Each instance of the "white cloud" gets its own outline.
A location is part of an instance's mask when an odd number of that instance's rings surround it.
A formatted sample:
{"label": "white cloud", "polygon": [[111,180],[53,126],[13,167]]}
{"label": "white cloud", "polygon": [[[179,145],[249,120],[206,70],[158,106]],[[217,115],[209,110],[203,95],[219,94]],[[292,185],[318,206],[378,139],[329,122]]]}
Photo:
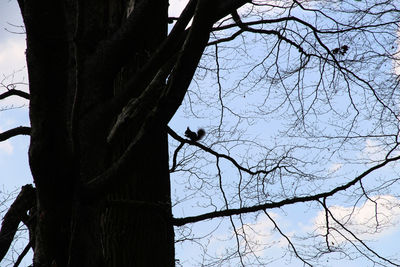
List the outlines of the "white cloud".
{"label": "white cloud", "polygon": [[24,39],[20,38],[10,38],[0,43],[0,72],[3,76],[11,73],[16,70],[23,68],[26,64],[25,59],[25,51],[26,45]]}
{"label": "white cloud", "polygon": [[328,173],[332,173],[331,174],[336,172],[344,165],[340,163],[335,163],[330,166],[328,171],[330,172]]}
{"label": "white cloud", "polygon": [[[287,241],[281,235],[277,235],[277,233],[274,225],[269,218],[265,215],[260,215],[255,223],[251,223],[245,224],[237,230],[240,237],[246,237],[240,240],[242,247],[248,247],[252,250],[254,254],[258,256],[262,256],[266,252],[266,248],[276,245],[280,247],[287,246]],[[278,214],[270,212],[268,213],[274,220],[278,220]],[[286,233],[286,235],[291,236],[291,233]],[[247,243],[245,246],[245,241]]]}
{"label": "white cloud", "polygon": [[[236,222],[236,231],[231,230],[229,233],[225,232],[213,233],[207,244],[207,249],[210,251],[215,251],[215,257],[225,257],[227,252],[227,247],[232,247],[236,250],[236,237],[240,238],[239,239],[241,249],[245,249],[244,253],[250,252],[254,255],[262,257],[267,251],[267,250],[273,246],[283,247],[287,246],[287,242],[276,230],[273,223],[271,221],[266,215],[263,214],[258,216],[256,222],[244,223],[241,228]],[[275,221],[279,221],[279,217],[276,213],[270,212],[268,213]],[[280,227],[283,227],[284,222],[280,221]],[[292,237],[292,233],[284,233]]]}
{"label": "white cloud", "polygon": [[[358,238],[365,239],[375,239],[389,234],[398,228],[398,224],[400,221],[400,199],[389,195],[382,195],[373,197],[365,202],[361,207],[353,207],[334,206],[330,207],[330,211],[337,220],[348,229],[357,235]],[[318,233],[322,235],[326,234],[326,216],[325,211],[321,211],[314,220],[314,227]],[[355,240],[352,236],[346,233],[339,224],[330,217],[329,222],[330,228],[339,230],[343,234],[350,240]],[[331,242],[339,244],[345,241],[344,237],[331,229],[329,238]]]}

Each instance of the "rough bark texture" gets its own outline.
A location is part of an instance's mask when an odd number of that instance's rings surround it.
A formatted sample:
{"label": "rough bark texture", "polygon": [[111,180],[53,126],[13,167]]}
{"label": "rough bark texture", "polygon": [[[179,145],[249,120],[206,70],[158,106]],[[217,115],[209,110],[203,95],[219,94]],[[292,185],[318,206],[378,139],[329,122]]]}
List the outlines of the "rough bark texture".
{"label": "rough bark texture", "polygon": [[[27,35],[27,59],[30,88],[31,143],[29,150],[29,161],[37,191],[37,211],[34,254],[34,267],[95,266],[119,267],[124,266],[174,266],[174,238],[172,221],[168,159],[167,124],[178,108],[186,92],[208,40],[213,23],[245,3],[243,0],[228,1],[192,0],[167,38],[168,0],[85,0],[45,1],[19,0]],[[192,17],[194,22],[189,30],[185,29]]]}
{"label": "rough bark texture", "polygon": [[[41,1],[23,1],[21,7],[27,31],[27,57],[29,73],[31,98],[30,107],[31,127],[30,163],[38,193],[39,219],[34,262],[35,266],[142,266],[172,266],[174,261],[173,238],[173,228],[170,220],[171,216],[166,125],[155,125],[150,133],[144,138],[130,160],[131,166],[118,174],[124,177],[100,197],[83,201],[79,191],[80,185],[103,171],[122,154],[130,140],[131,132],[127,131],[110,148],[105,138],[115,118],[112,113],[105,116],[102,106],[117,93],[125,89],[124,85],[146,61],[166,36],[167,18],[167,1],[148,1],[143,10],[138,12],[136,25],[140,25],[134,36],[122,37],[132,39],[120,45],[134,44],[123,56],[115,55],[120,67],[111,66],[112,70],[98,70],[100,43],[117,37],[112,37],[127,20],[127,6],[134,14],[136,6],[142,5],[141,1]],[[102,72],[107,72],[108,77],[101,77]]]}

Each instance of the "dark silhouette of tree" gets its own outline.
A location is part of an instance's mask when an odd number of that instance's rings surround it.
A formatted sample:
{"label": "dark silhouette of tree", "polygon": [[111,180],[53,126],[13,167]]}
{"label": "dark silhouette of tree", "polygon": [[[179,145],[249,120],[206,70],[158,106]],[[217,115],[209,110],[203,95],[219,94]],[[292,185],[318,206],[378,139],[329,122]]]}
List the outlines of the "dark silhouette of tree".
{"label": "dark silhouette of tree", "polygon": [[[364,234],[380,233],[392,223],[387,212],[397,205],[398,176],[394,168],[399,158],[399,33],[400,10],[398,1],[296,1],[190,0],[179,17],[168,17],[168,1],[160,0],[115,1],[97,0],[42,1],[18,0],[26,31],[29,95],[13,87],[0,95],[0,99],[17,96],[29,99],[30,126],[11,129],[0,134],[1,142],[17,135],[30,135],[29,162],[35,187],[26,184],[4,217],[0,235],[0,252],[3,258],[10,246],[20,221],[28,227],[30,240],[21,257],[32,247],[35,267],[94,266],[170,266],[190,264],[181,254],[175,255],[175,243],[198,246],[199,256],[192,265],[199,266],[263,266],[282,257],[293,257],[306,266],[324,265],[327,258],[346,259],[360,258],[381,266],[398,266],[396,259],[371,246]],[[318,227],[302,235],[289,234],[274,213],[301,204],[320,209]],[[268,252],[274,242],[264,243],[258,239],[260,218],[268,223],[286,246],[284,256]],[[224,253],[211,253],[214,234],[224,231]],[[205,139],[183,137],[187,126],[205,127]],[[368,204],[375,212],[364,221],[355,221],[362,202]],[[183,116],[190,118],[184,126],[173,119]],[[344,212],[337,206],[345,204],[353,208]],[[207,228],[196,232],[196,225]]]}

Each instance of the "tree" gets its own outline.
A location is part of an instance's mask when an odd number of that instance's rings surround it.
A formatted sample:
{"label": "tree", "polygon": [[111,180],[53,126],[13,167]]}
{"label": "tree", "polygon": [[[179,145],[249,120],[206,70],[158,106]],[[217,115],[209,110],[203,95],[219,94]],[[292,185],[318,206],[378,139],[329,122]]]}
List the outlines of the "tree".
{"label": "tree", "polygon": [[[204,253],[204,264],[221,264],[262,265],[266,263],[257,253],[257,243],[252,243],[248,214],[264,214],[286,241],[291,252],[306,265],[313,265],[326,254],[353,257],[346,245],[353,245],[358,254],[377,264],[398,265],[390,256],[382,256],[359,237],[349,226],[351,217],[339,218],[333,205],[349,190],[348,202],[355,204],[366,199],[375,204],[376,232],[380,231],[381,207],[376,197],[395,193],[398,177],[367,180],[377,171],[398,161],[399,106],[398,61],[398,35],[399,7],[397,1],[328,1],[304,1],[190,0],[179,17],[168,17],[168,1],[152,0],[130,1],[42,1],[18,0],[28,39],[26,54],[29,78],[29,96],[15,89],[3,93],[3,98],[13,95],[29,98],[31,126],[12,129],[1,134],[2,141],[20,134],[30,134],[29,161],[36,188],[26,185],[4,218],[1,234],[11,236],[21,220],[28,225],[35,266],[175,266],[174,225],[178,242],[196,242],[185,230],[195,223],[228,219],[236,247],[215,260]],[[317,204],[324,209],[323,231],[307,237],[303,248],[289,235],[284,233],[272,214],[272,210],[303,202]],[[182,104],[190,106],[192,115],[211,119],[206,141],[202,143],[188,140],[168,126]],[[189,205],[198,202],[197,214],[183,217],[172,213],[172,206]],[[254,121],[268,121],[268,128],[262,128],[262,138],[251,137]],[[358,153],[367,141],[374,155]],[[11,244],[9,237],[1,246],[5,252]],[[179,193],[171,199],[171,184]],[[188,87],[194,78],[198,87]],[[344,170],[332,169],[333,163]],[[171,138],[169,152],[168,134]],[[174,26],[168,31],[168,23]]]}

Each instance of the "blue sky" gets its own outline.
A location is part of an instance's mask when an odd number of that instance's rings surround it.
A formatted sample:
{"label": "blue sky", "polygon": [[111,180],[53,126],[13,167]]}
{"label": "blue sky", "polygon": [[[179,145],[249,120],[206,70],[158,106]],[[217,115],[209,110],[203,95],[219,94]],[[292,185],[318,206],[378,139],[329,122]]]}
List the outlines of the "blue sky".
{"label": "blue sky", "polygon": [[[24,35],[9,32],[21,32],[20,28],[11,25],[22,25],[16,1],[0,1],[0,77],[3,85],[20,82],[17,89],[27,90],[27,78],[24,59],[25,39]],[[0,195],[13,191],[23,185],[32,182],[27,157],[29,138],[25,136],[19,136],[0,144],[0,167],[2,171],[0,181]],[[323,217],[321,208],[314,204],[310,205],[302,205],[298,204],[289,206],[279,210],[272,210],[268,213],[277,221],[284,232],[291,237],[301,237],[309,232],[319,233],[316,227]],[[400,237],[400,232],[397,226],[400,220],[400,200],[389,194],[375,197],[379,204],[382,220],[388,223],[387,228],[383,228],[380,234],[374,237],[378,240],[371,244],[386,255],[397,253],[397,241]],[[262,214],[256,218],[250,215],[244,217],[248,228],[244,228],[252,241],[259,244],[254,248],[261,248],[265,245],[276,244],[265,250],[265,256],[272,255],[283,255],[287,243],[273,229],[272,223]],[[224,220],[215,232],[212,231],[220,221],[216,220],[212,222],[206,222],[196,225],[192,228],[197,231],[195,236],[201,236],[211,232],[205,239],[210,245],[211,254],[226,253],[225,248],[236,246],[232,240],[226,241],[234,233],[229,224]],[[17,97],[0,102],[0,132],[20,125],[29,126],[27,102]],[[356,208],[352,210],[354,199],[346,205],[344,201],[332,201],[332,208],[337,216],[346,215],[352,212],[355,231],[372,222],[370,212],[376,208],[364,199],[357,203]],[[182,135],[188,125],[195,129],[198,125],[208,127],[216,123],[205,112],[203,117],[193,118],[188,110],[191,108],[186,99],[181,109],[170,124],[172,128]],[[199,247],[191,242],[185,242],[177,245],[177,258],[181,259],[183,266],[198,266],[199,256]],[[174,214],[178,217],[185,215],[194,215],[200,212],[210,211],[209,207],[201,209],[195,199],[187,202],[183,206],[177,205],[174,209]],[[325,259],[323,266],[338,266],[351,267],[372,265],[362,260],[358,261],[336,261]],[[249,129],[254,132],[272,130],[271,121],[251,125]],[[270,266],[301,266],[300,261],[294,259],[289,263],[287,257],[280,261],[274,261]],[[345,172],[350,171],[337,162],[331,162],[332,172]],[[396,176],[395,170],[397,166],[392,166],[380,172],[380,176]],[[172,15],[176,17],[186,1],[175,1]],[[360,151],[375,153],[374,148],[374,143],[370,139]],[[182,197],[185,185],[177,183],[173,188],[177,193],[177,197]],[[223,164],[227,174],[232,177],[236,175],[228,162]],[[177,181],[181,181],[180,172],[172,177]],[[207,81],[211,88],[215,85],[215,81]],[[345,201],[347,192],[340,195]],[[335,236],[337,242],[341,242],[340,236]],[[252,229],[260,235],[252,234]],[[195,84],[191,89],[196,92]],[[368,239],[372,236],[362,235]],[[205,145],[210,140],[204,140]],[[187,153],[191,152],[189,147]]]}
{"label": "blue sky", "polygon": [[[21,29],[11,25],[22,25],[22,20],[19,14],[19,10],[15,1],[1,1],[0,6],[0,76],[1,86],[0,90],[4,91],[6,86],[12,83],[20,83],[16,89],[27,91],[27,80],[26,65],[24,56],[25,46],[25,36],[21,34],[14,34],[7,31],[21,32]],[[29,137],[25,136],[19,136],[1,143],[0,145],[0,165],[1,169],[7,171],[2,173],[1,181],[6,184],[8,191],[32,181],[27,162],[27,151],[29,143]],[[28,110],[28,102],[18,97],[10,97],[10,99],[6,99],[0,103],[0,130],[2,131],[16,127],[21,125],[25,126],[29,125]]]}
{"label": "blue sky", "polygon": [[[21,28],[12,25],[21,26],[22,22],[16,1],[0,1],[0,91],[4,92],[6,86],[12,83],[20,83],[16,89],[27,91],[27,80],[26,65],[24,56],[25,46],[25,36],[22,34],[14,34],[10,32],[21,32]],[[2,171],[0,177],[0,203],[11,193],[17,192],[21,186],[32,182],[32,178],[30,173],[27,154],[29,143],[29,136],[19,136],[0,143],[0,168]],[[10,99],[3,100],[0,104],[0,131],[2,131],[19,126],[29,126],[28,109],[28,102],[18,97],[10,97]],[[15,260],[18,254],[10,251],[2,263],[1,267],[12,266],[12,259]],[[26,236],[22,235],[15,247],[21,252],[27,241]],[[21,266],[27,266],[31,260],[29,254],[25,259]],[[10,204],[10,201],[4,204]],[[1,209],[3,212],[3,204]]]}

